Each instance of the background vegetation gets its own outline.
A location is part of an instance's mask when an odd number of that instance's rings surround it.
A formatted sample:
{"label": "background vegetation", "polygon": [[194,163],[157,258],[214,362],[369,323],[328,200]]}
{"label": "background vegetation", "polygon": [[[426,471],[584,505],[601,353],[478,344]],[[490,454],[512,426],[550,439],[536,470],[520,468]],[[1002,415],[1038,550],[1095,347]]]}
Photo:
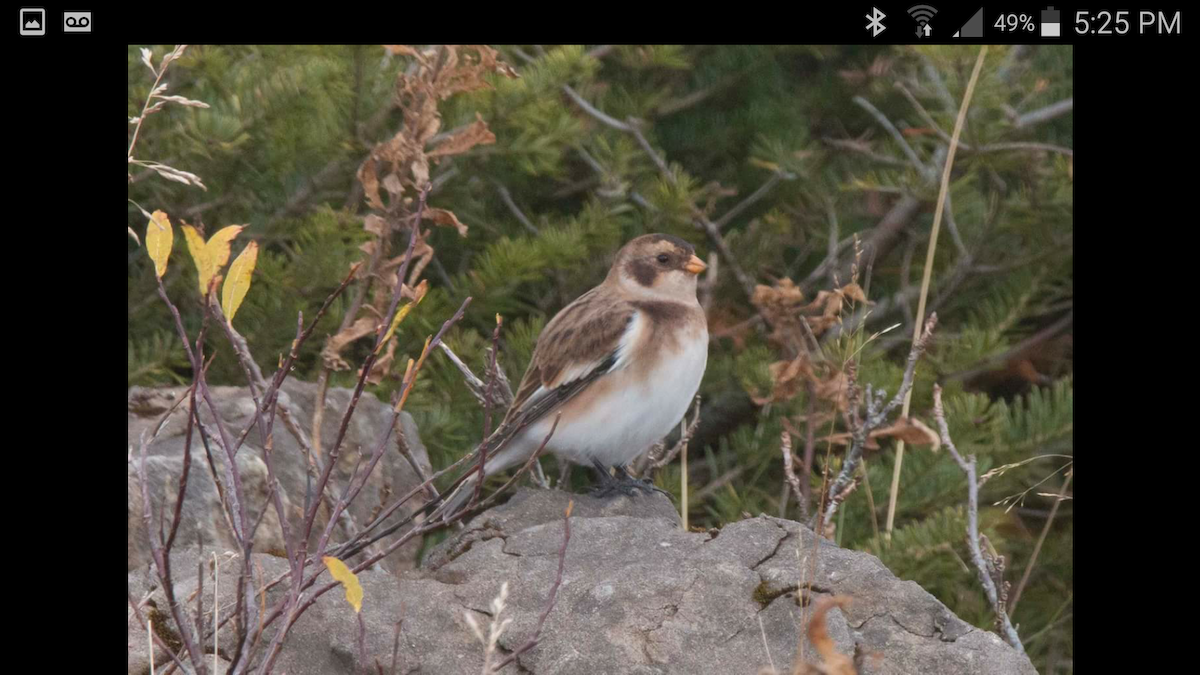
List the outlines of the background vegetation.
{"label": "background vegetation", "polygon": [[[615,249],[635,235],[662,230],[689,239],[716,270],[700,288],[713,335],[698,427],[688,447],[691,524],[710,528],[760,512],[799,518],[815,506],[826,471],[837,472],[844,447],[824,440],[845,430],[845,369],[852,364],[857,381],[896,392],[907,356],[946,145],[978,50],[963,47],[713,46],[543,46],[497,47],[500,65],[485,77],[489,86],[437,101],[443,134],[483,121],[496,139],[431,160],[429,205],[452,211],[467,229],[434,226],[428,238],[428,297],[399,330],[395,361],[404,364],[469,294],[475,299],[446,343],[481,375],[497,312],[505,317],[498,361],[513,381],[522,375],[540,328],[557,310],[602,279]],[[1072,48],[992,48],[978,81],[959,147],[933,266],[929,305],[941,320],[916,376],[911,415],[932,427],[932,383],[941,382],[956,446],[979,457],[980,473],[1008,466],[981,488],[981,527],[995,550],[1006,557],[1013,619],[1040,673],[1071,671],[1073,504],[1068,479],[1072,466]],[[206,189],[165,179],[153,170],[132,167],[128,225],[145,232],[144,207],[213,231],[237,223],[260,247],[254,285],[239,313],[240,328],[267,371],[294,338],[297,312],[311,314],[370,248],[370,204],[357,173],[370,152],[407,123],[396,77],[415,57],[376,46],[191,47],[169,67],[170,92],[210,107],[166,106],[141,125],[136,154],[200,176]],[[964,536],[966,477],[946,453],[911,444],[904,453],[893,536],[884,535],[897,436],[884,434],[865,456],[863,482],[837,513],[833,534],[841,545],[875,552],[898,576],[915,580],[968,621],[990,628],[994,617],[969,562]],[[128,385],[189,383],[191,370],[155,286],[150,259],[130,238],[128,274]],[[480,439],[484,414],[454,365],[437,354],[425,366],[408,404],[436,468],[449,464]],[[783,294],[803,304],[850,282],[853,274],[872,305],[848,296],[821,321],[808,321],[820,346],[803,358],[814,374],[799,377],[785,367],[800,358],[775,317]],[[787,430],[813,470],[802,477],[814,501],[800,506],[787,496],[779,440]],[[193,336],[200,321],[193,269],[177,262],[163,280]],[[129,48],[129,118],[140,116],[154,82],[137,47]],[[245,384],[233,352],[222,344],[208,374],[213,384]],[[313,381],[324,371],[320,338],[306,344],[294,376]],[[338,334],[354,296],[347,292],[332,307],[314,337]],[[384,400],[398,388],[404,368],[391,367],[371,387]],[[681,468],[676,461],[657,474],[656,483],[679,496]],[[348,362],[361,362],[371,342],[359,340],[341,352]],[[354,370],[331,370],[330,386],[354,386]],[[391,254],[402,253],[409,232],[398,230]],[[171,48],[156,46],[154,63]]]}

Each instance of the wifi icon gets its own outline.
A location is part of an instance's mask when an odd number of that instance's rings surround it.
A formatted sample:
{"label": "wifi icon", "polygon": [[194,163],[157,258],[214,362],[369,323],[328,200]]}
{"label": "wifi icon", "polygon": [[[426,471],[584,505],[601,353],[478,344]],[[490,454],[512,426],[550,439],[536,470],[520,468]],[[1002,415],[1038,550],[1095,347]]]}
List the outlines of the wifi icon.
{"label": "wifi icon", "polygon": [[916,32],[918,38],[930,37],[931,33],[931,29],[928,25],[929,20],[937,13],[937,9],[928,5],[916,5],[906,10],[916,21],[918,25]]}

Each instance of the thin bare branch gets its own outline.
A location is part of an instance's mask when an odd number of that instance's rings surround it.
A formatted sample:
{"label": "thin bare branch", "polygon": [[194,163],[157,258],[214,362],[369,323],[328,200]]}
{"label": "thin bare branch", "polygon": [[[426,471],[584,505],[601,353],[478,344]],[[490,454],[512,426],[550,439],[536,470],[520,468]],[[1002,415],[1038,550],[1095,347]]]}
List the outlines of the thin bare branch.
{"label": "thin bare branch", "polygon": [[1014,122],[1014,127],[1019,129],[1026,128],[1051,120],[1071,112],[1073,109],[1073,97],[1071,97],[1034,111],[1018,116]]}
{"label": "thin bare branch", "polygon": [[631,132],[632,128],[627,124],[608,115],[589,103],[570,86],[563,84],[562,89],[572,100],[577,105],[593,118],[610,127],[625,132]]}
{"label": "thin bare branch", "polygon": [[882,390],[874,391],[868,383],[865,395],[865,413],[860,422],[854,425],[850,447],[847,451],[841,470],[829,490],[829,501],[823,514],[823,526],[828,527],[838,506],[848,493],[848,489],[854,481],[865,446],[871,432],[887,421],[896,408],[900,407],[903,401],[910,397],[917,363],[928,348],[933,331],[937,323],[937,313],[931,313],[918,340],[914,342],[910,351],[900,387],[894,396],[885,404],[886,392]]}
{"label": "thin bare branch", "polygon": [[919,174],[924,175],[930,172],[930,168],[925,165],[892,122],[870,102],[861,96],[856,96],[851,100],[870,114],[892,137]]}
{"label": "thin bare branch", "polygon": [[716,229],[721,230],[735,218],[771,191],[781,180],[795,180],[795,175],[789,172],[775,171],[766,182],[751,194],[715,221]]}
{"label": "thin bare branch", "polygon": [[997,623],[1006,642],[1021,654],[1026,654],[1023,645],[1003,606],[1000,593],[990,567],[985,560],[980,545],[981,536],[978,527],[978,493],[980,484],[976,474],[976,459],[974,455],[965,458],[959,453],[950,436],[942,401],[942,391],[941,386],[934,384],[934,413],[943,445],[967,476],[968,486],[968,544],[978,576],[991,605],[997,616]]}
{"label": "thin bare branch", "polygon": [[1073,158],[1073,149],[1052,144],[1035,142],[998,142],[975,148],[974,152],[980,153],[997,152],[1015,150],[1042,151],[1059,153]]}
{"label": "thin bare branch", "polygon": [[540,234],[539,230],[515,203],[509,190],[503,184],[496,182],[495,184],[497,191],[505,205],[513,215],[522,225],[525,229],[535,236]]}
{"label": "thin bare branch", "polygon": [[791,434],[786,430],[781,433],[781,452],[783,456],[783,464],[786,481],[791,488],[799,504],[805,504],[807,500],[798,478],[795,473],[794,466],[797,461],[792,451]]}
{"label": "thin bare branch", "polygon": [[[896,81],[895,86],[905,97],[916,110],[922,118],[935,132],[941,139],[947,143],[951,142],[951,136],[942,129],[927,110],[902,82]],[[965,151],[972,149],[969,145],[960,141],[958,146]]]}

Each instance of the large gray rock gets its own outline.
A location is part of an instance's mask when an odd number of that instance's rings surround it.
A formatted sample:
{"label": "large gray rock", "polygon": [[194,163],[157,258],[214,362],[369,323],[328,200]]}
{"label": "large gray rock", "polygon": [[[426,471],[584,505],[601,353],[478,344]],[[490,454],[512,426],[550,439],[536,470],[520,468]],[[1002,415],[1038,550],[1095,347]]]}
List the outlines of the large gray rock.
{"label": "large gray rock", "polygon": [[[831,609],[825,622],[835,649],[850,657],[860,655],[860,673],[1036,674],[1031,664],[992,633],[964,623],[915,583],[897,580],[873,555],[838,548],[795,522],[762,516],[733,523],[710,533],[683,532],[669,500],[659,495],[601,501],[588,496],[520,489],[508,503],[484,513],[431,552],[422,568],[396,576],[362,572],[364,646],[371,669],[376,658],[389,669],[396,623],[400,620],[399,673],[480,673],[484,650],[464,617],[469,612],[486,633],[491,620],[492,602],[506,581],[509,595],[501,619],[512,619],[498,642],[499,658],[523,645],[533,634],[556,575],[563,534],[563,512],[571,498],[575,501],[562,585],[537,645],[503,672],[643,674],[658,673],[755,673],[772,663],[783,672],[789,670],[816,600],[834,594],[854,598],[846,610]],[[358,623],[338,588],[321,598],[296,624],[286,643],[275,671],[293,675],[356,672]],[[258,555],[267,579],[286,571],[284,560]],[[176,586],[179,597],[187,597],[195,588],[194,572]],[[130,587],[153,586],[140,571],[130,574]],[[806,660],[817,661],[815,648],[803,638]],[[232,604],[231,585],[222,583],[223,604]],[[195,558],[186,559],[178,567],[195,571]],[[267,593],[268,607],[282,590]]]}
{"label": "large gray rock", "polygon": [[[383,502],[390,502],[421,483],[414,469],[398,450],[397,441],[401,436],[424,471],[430,471],[429,460],[411,416],[403,412],[380,461],[360,495],[334,529],[333,541],[346,539],[349,531],[365,525]],[[128,464],[128,570],[144,567],[150,562],[138,469],[138,447],[143,433],[149,438],[162,416],[187,388],[132,388],[128,392],[128,441],[133,460]],[[198,542],[224,550],[236,550],[234,537],[223,514],[218,491],[212,479],[198,429],[193,431],[191,469],[176,546],[195,548]],[[147,472],[152,516],[157,529],[160,512],[169,525],[182,468],[187,427],[186,400],[166,423],[147,451]],[[250,522],[266,511],[255,537],[255,551],[282,555],[285,549],[282,531],[275,509],[268,501],[269,485],[258,429],[252,430],[237,456]],[[341,495],[357,462],[366,462],[391,418],[391,408],[368,392],[363,394],[351,419],[337,464],[330,481],[330,495]],[[290,523],[300,524],[308,481],[308,465],[302,447],[280,414],[274,421],[272,465],[283,489],[282,501]],[[224,422],[235,437],[254,421],[254,402],[246,387],[212,387],[212,395]],[[304,438],[310,432],[316,394],[316,385],[287,379],[279,396]],[[332,387],[327,393],[322,430],[322,457],[326,457],[336,438],[342,416],[351,398],[352,390]],[[413,541],[388,558],[385,565],[392,572],[413,568],[420,542]],[[224,482],[225,453],[215,444],[211,446],[217,476]],[[329,511],[323,506],[318,512],[312,545],[328,523]],[[202,420],[216,433],[211,413],[202,401],[198,401]],[[392,518],[402,518],[408,513],[403,507]]]}

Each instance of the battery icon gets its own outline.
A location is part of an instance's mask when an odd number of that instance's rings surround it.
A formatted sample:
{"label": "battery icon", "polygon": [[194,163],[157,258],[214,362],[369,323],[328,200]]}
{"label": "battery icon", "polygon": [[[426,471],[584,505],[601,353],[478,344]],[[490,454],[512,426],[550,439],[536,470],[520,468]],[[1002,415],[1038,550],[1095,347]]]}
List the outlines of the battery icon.
{"label": "battery icon", "polygon": [[1041,12],[1041,37],[1060,37],[1060,12],[1051,5]]}

